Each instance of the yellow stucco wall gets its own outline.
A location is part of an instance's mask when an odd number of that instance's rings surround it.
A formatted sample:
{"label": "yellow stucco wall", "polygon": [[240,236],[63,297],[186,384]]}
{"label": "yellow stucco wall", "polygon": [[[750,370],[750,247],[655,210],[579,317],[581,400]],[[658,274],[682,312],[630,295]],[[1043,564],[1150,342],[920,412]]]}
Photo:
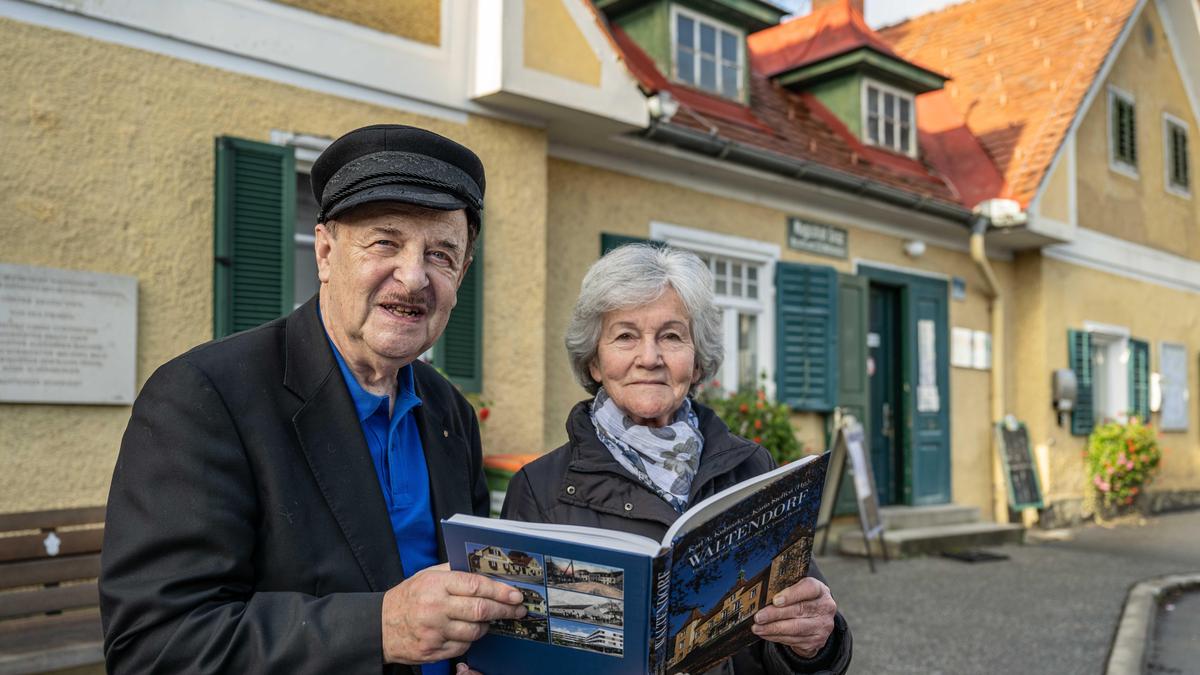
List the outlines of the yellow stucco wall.
{"label": "yellow stucco wall", "polygon": [[[1021,352],[1023,377],[1019,387],[1023,418],[1029,425],[1031,443],[1042,459],[1044,489],[1048,502],[1081,499],[1087,490],[1083,455],[1087,438],[1071,435],[1069,418],[1060,429],[1051,408],[1049,380],[1051,370],[1068,367],[1067,330],[1084,328],[1085,321],[1128,328],[1130,336],[1150,343],[1151,372],[1161,371],[1159,345],[1164,341],[1185,344],[1188,358],[1188,387],[1192,394],[1187,432],[1162,432],[1159,439],[1167,454],[1151,490],[1194,491],[1200,488],[1200,424],[1196,413],[1195,392],[1200,391],[1200,371],[1196,354],[1200,354],[1200,316],[1196,294],[1142,282],[1046,258],[1032,252],[1018,259],[1018,272],[1032,302],[1027,306],[1020,329],[1044,336],[1043,358],[1037,358],[1036,342],[1031,339],[1029,352]],[[1149,423],[1157,427],[1161,416],[1153,412]]]}
{"label": "yellow stucco wall", "polygon": [[601,63],[563,3],[577,0],[524,0],[524,53],[523,60],[525,66],[594,87],[600,87]]}
{"label": "yellow stucco wall", "polygon": [[1038,207],[1039,215],[1064,223],[1070,223],[1070,178],[1067,158],[1063,157],[1055,168],[1053,172],[1046,180]]}
{"label": "yellow stucco wall", "polygon": [[[982,279],[967,253],[930,246],[922,258],[915,261],[902,254],[902,239],[849,226],[850,257],[843,261],[788,250],[784,236],[787,213],[758,205],[563,160],[549,160],[548,238],[550,251],[548,279],[555,280],[547,292],[546,385],[547,416],[546,445],[551,448],[565,440],[563,422],[571,406],[586,394],[573,380],[563,346],[563,332],[587,267],[599,257],[601,232],[648,238],[651,220],[780,244],[784,261],[826,265],[851,274],[854,258],[967,279],[968,295],[966,301],[949,301],[950,325],[990,331],[988,303],[982,293]],[[950,392],[942,399],[951,403],[952,498],[956,503],[979,506],[986,518],[991,512],[990,406],[989,372],[951,368]],[[825,443],[822,416],[815,414],[796,415],[799,436],[806,447],[823,450]],[[1011,286],[1011,264],[1000,262],[993,264],[1004,287]]]}
{"label": "yellow stucco wall", "polygon": [[[542,131],[473,116],[463,125],[347,100],[7,20],[0,20],[0,60],[7,65],[0,79],[0,132],[7,160],[0,163],[0,208],[6,215],[0,226],[4,262],[133,275],[139,279],[137,378],[139,386],[159,364],[212,336],[213,138],[224,134],[265,141],[273,128],[333,137],[359,126],[386,121],[420,125],[459,140],[478,152],[488,169],[485,280],[485,398],[494,401],[489,450],[522,451],[540,446],[543,434],[541,400],[540,362],[544,352],[540,307],[545,280],[537,270],[544,269],[545,139]],[[129,407],[122,407],[0,404],[0,512],[103,503]],[[513,317],[520,317],[526,330],[512,330]],[[529,265],[506,265],[505,260],[521,260]]]}
{"label": "yellow stucco wall", "polygon": [[[1104,87],[1085,115],[1077,133],[1078,211],[1080,226],[1141,244],[1200,260],[1200,168],[1200,126],[1191,108],[1154,2],[1148,4],[1117,59]],[[1109,169],[1110,136],[1108,124],[1108,87],[1109,83],[1135,96],[1138,164],[1138,179],[1131,178]],[[1165,186],[1163,112],[1185,119],[1190,127],[1189,143],[1193,197],[1186,199],[1167,192]],[[1147,33],[1153,35],[1152,44],[1147,41]]]}
{"label": "yellow stucco wall", "polygon": [[442,0],[356,0],[349,2],[338,0],[272,0],[281,4],[292,6],[427,44],[438,45],[440,41]]}

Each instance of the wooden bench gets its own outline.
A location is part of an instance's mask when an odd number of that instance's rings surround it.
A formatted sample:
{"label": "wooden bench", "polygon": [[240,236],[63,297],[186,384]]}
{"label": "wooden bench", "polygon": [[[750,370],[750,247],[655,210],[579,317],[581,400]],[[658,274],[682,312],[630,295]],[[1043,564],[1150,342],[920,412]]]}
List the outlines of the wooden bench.
{"label": "wooden bench", "polygon": [[36,673],[102,663],[102,633],[99,613],[97,580],[103,534],[104,506],[20,513],[0,514],[0,675]]}

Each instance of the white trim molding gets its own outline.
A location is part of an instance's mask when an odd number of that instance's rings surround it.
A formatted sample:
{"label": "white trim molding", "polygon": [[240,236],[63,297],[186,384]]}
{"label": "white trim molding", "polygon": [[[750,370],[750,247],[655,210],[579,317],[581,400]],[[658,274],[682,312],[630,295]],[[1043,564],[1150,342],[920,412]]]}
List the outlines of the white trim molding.
{"label": "white trim molding", "polygon": [[186,3],[155,0],[0,0],[0,17],[57,30],[293,86],[464,124],[468,113],[484,111],[467,100],[465,89],[469,20],[469,2],[441,2],[441,46],[428,45],[284,5],[256,0],[194,0]]}
{"label": "white trim molding", "polygon": [[[1108,153],[1108,164],[1111,171],[1135,180],[1140,179],[1137,163],[1138,156],[1137,109],[1135,95],[1114,85],[1109,84],[1107,88],[1107,99],[1106,130]],[[1117,157],[1118,148],[1115,143],[1113,130],[1114,120],[1114,105],[1117,100],[1129,105],[1133,113],[1132,146],[1134,163],[1129,163]]]}
{"label": "white trim molding", "polygon": [[1175,0],[1155,0],[1164,30],[1191,106],[1191,111],[1194,118],[1200,119],[1200,4],[1193,2],[1179,2]]}
{"label": "white trim molding", "polygon": [[[1195,172],[1192,166],[1190,153],[1191,139],[1190,128],[1186,120],[1164,111],[1162,125],[1164,171],[1163,180],[1164,190],[1170,194],[1186,199],[1191,199],[1191,184]],[[1177,127],[1183,131],[1184,137],[1184,156],[1186,177],[1189,182],[1182,187],[1173,184],[1172,165],[1173,161],[1172,126]]]}
{"label": "white trim molding", "polygon": [[1200,293],[1200,262],[1081,227],[1077,231],[1075,240],[1071,243],[1043,248],[1043,253],[1046,257],[1094,269],[1119,276],[1178,290]]}

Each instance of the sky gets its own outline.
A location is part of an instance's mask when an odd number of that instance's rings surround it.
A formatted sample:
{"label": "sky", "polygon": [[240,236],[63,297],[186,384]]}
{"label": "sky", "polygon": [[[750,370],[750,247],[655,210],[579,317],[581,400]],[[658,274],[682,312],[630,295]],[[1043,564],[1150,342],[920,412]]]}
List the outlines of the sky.
{"label": "sky", "polygon": [[[930,12],[952,4],[958,4],[964,0],[865,0],[864,4],[866,21],[871,27],[876,28],[894,24],[910,17]],[[806,14],[810,8],[810,0],[773,0],[775,4],[788,9],[797,14]]]}

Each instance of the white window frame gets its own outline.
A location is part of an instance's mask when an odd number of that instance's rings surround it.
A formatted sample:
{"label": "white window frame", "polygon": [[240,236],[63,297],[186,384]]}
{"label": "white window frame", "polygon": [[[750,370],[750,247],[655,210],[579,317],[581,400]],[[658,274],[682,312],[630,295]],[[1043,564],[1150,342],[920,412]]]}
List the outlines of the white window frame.
{"label": "white window frame", "polygon": [[1097,392],[1093,390],[1093,413],[1097,426],[1107,419],[1112,419],[1122,424],[1127,423],[1132,402],[1129,399],[1129,384],[1130,332],[1127,327],[1091,322],[1084,322],[1084,329],[1091,334],[1093,365],[1097,352],[1103,351],[1106,390],[1102,392],[1105,410],[1094,404]]}
{"label": "white window frame", "polygon": [[[861,106],[861,121],[862,139],[865,144],[893,152],[902,155],[915,158],[917,154],[917,112],[914,94],[869,78],[863,78],[860,90]],[[882,113],[883,98],[884,94],[890,94],[909,103],[911,114],[909,122],[909,142],[907,151],[900,149],[900,143],[898,107],[896,127],[897,131],[895,147],[887,145],[884,141],[885,135],[884,131],[885,119]],[[879,91],[880,112],[879,117],[879,143],[872,141],[868,129],[870,113],[869,106],[869,91],[872,87]]]}
{"label": "white window frame", "polygon": [[1163,132],[1164,180],[1164,189],[1169,193],[1179,197],[1187,199],[1191,199],[1191,184],[1194,174],[1194,169],[1192,165],[1190,156],[1185,158],[1187,164],[1189,183],[1183,187],[1178,187],[1172,183],[1172,149],[1171,144],[1172,138],[1171,129],[1172,125],[1183,130],[1189,152],[1192,144],[1190,136],[1190,127],[1186,121],[1164,111],[1162,128]]}
{"label": "white window frame", "polygon": [[[721,69],[723,57],[719,30],[724,30],[736,36],[738,48],[736,61],[737,81],[737,92],[733,99],[744,100],[746,64],[746,39],[745,32],[731,25],[673,3],[670,7],[670,38],[671,80],[725,98],[729,98],[721,89]],[[703,23],[718,29],[716,44],[716,67],[717,89],[713,90],[703,88],[700,83],[700,65],[699,50],[694,47],[693,82],[687,82],[678,77],[677,49],[678,45],[677,24],[681,15],[690,19],[696,24],[696,39],[698,43],[699,25]]]}
{"label": "white window frame", "polygon": [[762,241],[659,222],[650,222],[650,237],[676,248],[728,258],[735,258],[745,262],[758,265],[758,302],[731,298],[718,298],[717,305],[723,310],[723,333],[725,341],[725,358],[720,372],[716,377],[728,393],[732,392],[738,383],[736,310],[758,311],[758,370],[766,373],[765,390],[767,397],[774,401],[776,392],[775,369],[775,267],[781,256],[781,246]]}
{"label": "white window frame", "polygon": [[1118,98],[1131,105],[1135,112],[1133,133],[1135,149],[1137,145],[1137,132],[1138,128],[1136,111],[1137,109],[1135,96],[1131,93],[1113,85],[1108,86],[1106,126],[1105,132],[1107,139],[1109,169],[1116,173],[1135,180],[1141,178],[1136,164],[1131,165],[1116,157],[1117,149],[1113,134],[1114,110],[1114,103]]}

